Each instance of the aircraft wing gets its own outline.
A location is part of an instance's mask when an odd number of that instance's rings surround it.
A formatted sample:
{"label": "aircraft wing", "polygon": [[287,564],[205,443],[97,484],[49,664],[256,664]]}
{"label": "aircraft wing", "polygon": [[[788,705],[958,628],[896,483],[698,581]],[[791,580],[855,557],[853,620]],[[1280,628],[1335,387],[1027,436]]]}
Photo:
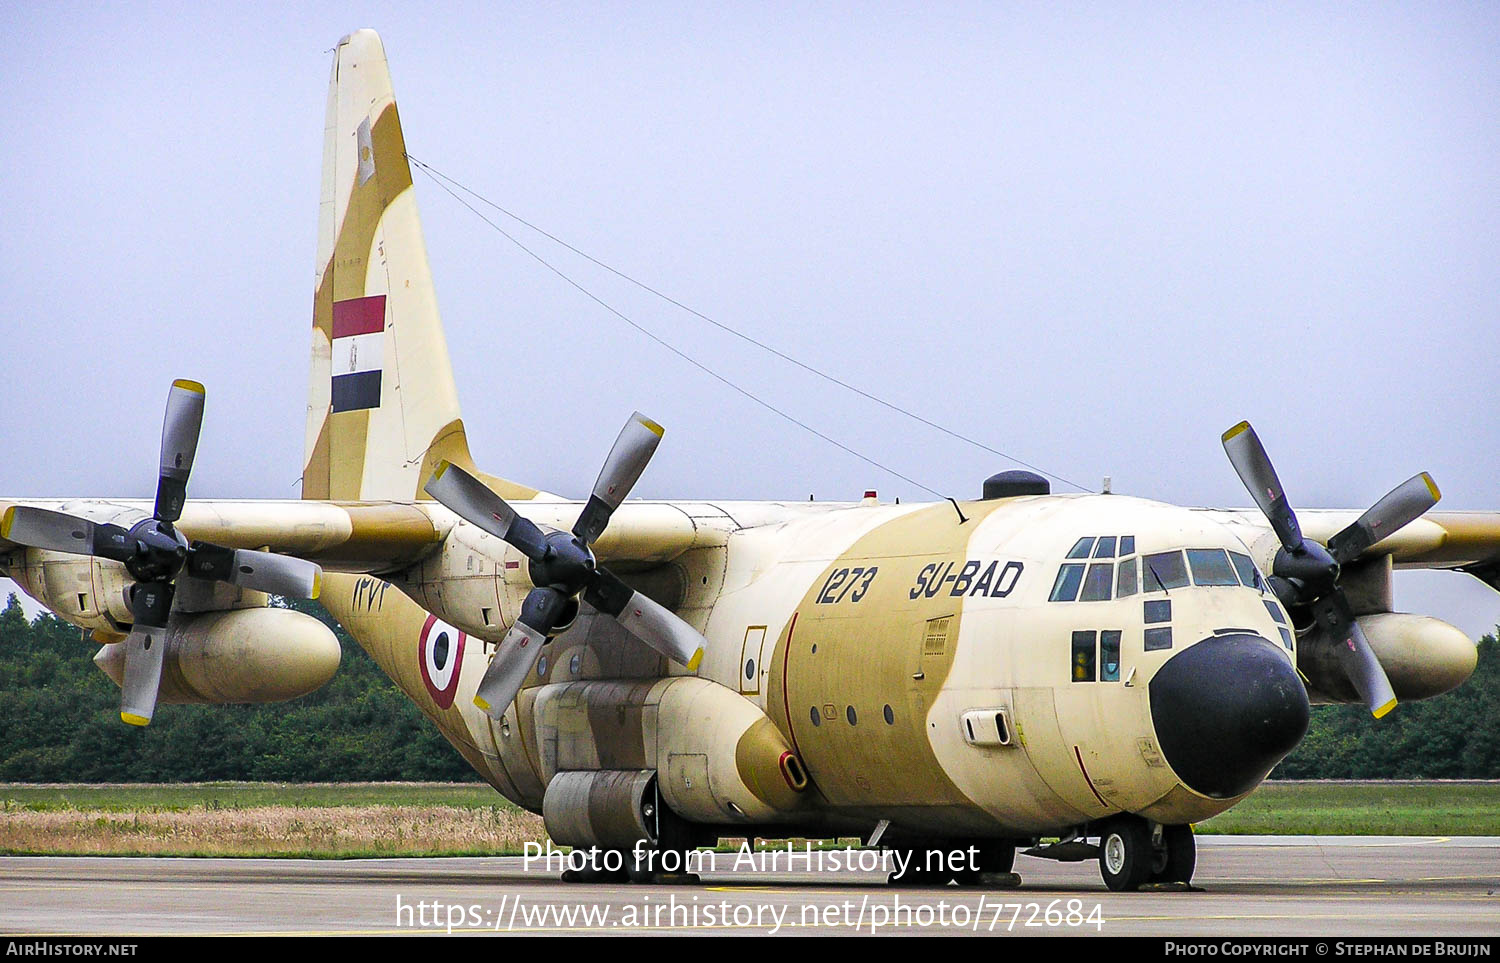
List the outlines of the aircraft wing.
{"label": "aircraft wing", "polygon": [[[1360,558],[1372,558],[1389,555],[1397,569],[1435,568],[1463,571],[1478,578],[1500,592],[1500,511],[1431,511],[1368,548]],[[1299,510],[1297,516],[1305,535],[1323,544],[1362,514],[1355,510]],[[1253,509],[1224,512],[1237,524],[1261,530],[1274,541],[1274,536],[1263,516]]]}
{"label": "aircraft wing", "polygon": [[[400,570],[436,550],[459,519],[436,502],[348,502],[305,500],[222,500],[194,499],[187,502],[177,526],[188,540],[200,540],[231,548],[259,549],[308,559],[331,571],[378,573]],[[624,504],[594,548],[599,560],[646,565],[663,563],[694,547],[722,539],[722,526],[704,526],[688,506],[644,502]],[[0,499],[0,512],[13,505],[26,505],[126,527],[152,514],[152,501],[128,499]],[[575,502],[539,500],[516,502],[516,509],[540,525],[569,530],[582,506]],[[17,547],[0,539],[0,553]]]}

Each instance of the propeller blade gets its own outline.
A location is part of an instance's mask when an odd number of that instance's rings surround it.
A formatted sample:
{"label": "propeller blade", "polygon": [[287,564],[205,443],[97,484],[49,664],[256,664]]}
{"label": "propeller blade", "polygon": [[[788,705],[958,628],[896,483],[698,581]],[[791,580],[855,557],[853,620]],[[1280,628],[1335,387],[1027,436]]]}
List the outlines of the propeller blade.
{"label": "propeller blade", "polygon": [[158,520],[173,523],[180,518],[185,498],[187,481],[191,471],[199,439],[204,407],[205,389],[199,382],[180,379],[174,381],[169,392],[163,424],[159,481],[155,500],[154,515]]}
{"label": "propeller blade", "polygon": [[164,658],[166,631],[164,627],[149,627],[137,623],[126,639],[125,658],[120,709],[121,720],[133,726],[147,726],[151,720],[156,706]]}
{"label": "propeller blade", "polygon": [[501,642],[480,682],[473,700],[475,705],[496,721],[502,718],[537,662],[558,618],[568,606],[569,598],[553,589],[540,586],[531,590],[524,601],[521,614]]}
{"label": "propeller blade", "polygon": [[701,661],[706,641],[700,633],[674,613],[627,585],[609,571],[601,568],[595,582],[584,593],[584,600],[601,612],[613,617],[626,629],[649,646],[692,671],[696,671]]}
{"label": "propeller blade", "polygon": [[7,509],[0,519],[0,539],[31,547],[72,554],[93,555],[123,561],[135,555],[135,543],[127,530],[116,525],[96,523],[59,512],[24,506],[15,506]]}
{"label": "propeller blade", "polygon": [[135,583],[129,598],[129,604],[136,621],[126,640],[124,673],[122,683],[121,720],[133,726],[145,726],[151,721],[156,705],[164,657],[166,631],[175,590],[170,582]]}
{"label": "propeller blade", "polygon": [[519,514],[500,497],[463,469],[443,460],[438,466],[431,480],[424,486],[424,490],[440,503],[470,523],[500,538],[518,549],[530,559],[538,561],[545,557],[548,547],[542,531],[532,522]]}
{"label": "propeller blade", "polygon": [[1248,421],[1243,421],[1224,433],[1222,437],[1223,446],[1234,468],[1257,505],[1270,522],[1282,545],[1289,552],[1296,552],[1304,545],[1300,526],[1262,443]]}
{"label": "propeller blade", "polygon": [[1314,613],[1319,625],[1336,648],[1341,665],[1372,715],[1377,719],[1382,718],[1396,706],[1397,700],[1387,675],[1354,617],[1341,589],[1333,595],[1320,600],[1314,604]]}
{"label": "propeller blade", "polygon": [[321,566],[303,559],[266,552],[242,549],[230,549],[204,542],[193,542],[190,548],[185,570],[190,577],[216,580],[263,592],[294,598],[317,599],[321,588]]}
{"label": "propeller blade", "polygon": [[1383,497],[1356,521],[1329,539],[1327,546],[1334,559],[1341,565],[1353,560],[1374,544],[1421,516],[1439,501],[1441,494],[1430,474],[1424,472],[1409,479]]}
{"label": "propeller blade", "polygon": [[664,431],[661,426],[637,411],[625,425],[608,455],[589,500],[573,527],[573,534],[587,545],[592,544],[605,529],[610,518],[639,479],[661,441]]}

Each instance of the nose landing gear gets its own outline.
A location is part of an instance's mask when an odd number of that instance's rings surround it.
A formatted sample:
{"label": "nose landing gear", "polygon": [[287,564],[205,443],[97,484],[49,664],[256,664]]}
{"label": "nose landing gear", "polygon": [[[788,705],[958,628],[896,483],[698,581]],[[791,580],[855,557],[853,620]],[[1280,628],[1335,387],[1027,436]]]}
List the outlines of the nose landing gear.
{"label": "nose landing gear", "polygon": [[1191,827],[1187,825],[1160,826],[1151,824],[1138,816],[1123,814],[1107,821],[1100,829],[1099,860],[1101,875],[1111,891],[1134,891],[1147,884],[1189,884],[1195,867],[1195,843]]}

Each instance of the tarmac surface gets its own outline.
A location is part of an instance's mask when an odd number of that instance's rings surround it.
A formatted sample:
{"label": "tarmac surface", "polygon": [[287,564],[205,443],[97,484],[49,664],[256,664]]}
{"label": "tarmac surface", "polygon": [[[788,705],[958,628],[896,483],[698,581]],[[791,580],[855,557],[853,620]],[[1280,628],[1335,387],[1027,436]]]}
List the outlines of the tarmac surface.
{"label": "tarmac surface", "polygon": [[[1207,837],[1200,837],[1194,891],[1108,892],[1094,862],[1063,863],[1018,856],[1019,889],[887,887],[882,871],[813,863],[799,850],[792,866],[786,849],[758,855],[754,868],[732,853],[718,853],[695,884],[563,884],[553,868],[518,857],[361,860],[186,859],[105,857],[0,857],[0,932],[11,935],[290,934],[306,935],[531,933],[630,934],[915,934],[1227,936],[1500,936],[1500,837]],[[834,850],[840,862],[874,855]]]}

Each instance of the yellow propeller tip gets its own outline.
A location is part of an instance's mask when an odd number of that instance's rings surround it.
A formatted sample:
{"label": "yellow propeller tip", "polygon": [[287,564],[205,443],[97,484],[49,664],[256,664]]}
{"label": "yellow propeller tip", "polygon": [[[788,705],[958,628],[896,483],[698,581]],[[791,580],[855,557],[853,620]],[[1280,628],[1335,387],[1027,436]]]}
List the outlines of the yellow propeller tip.
{"label": "yellow propeller tip", "polygon": [[439,462],[435,469],[433,476],[433,481],[440,479],[451,466],[451,461],[444,460]]}
{"label": "yellow propeller tip", "polygon": [[695,652],[691,658],[686,664],[689,671],[696,672],[701,664],[704,654],[704,649],[700,646]]}
{"label": "yellow propeller tip", "polygon": [[203,385],[198,382],[186,379],[176,379],[171,386],[201,395],[205,395],[206,391]]}
{"label": "yellow propeller tip", "polygon": [[123,722],[130,725],[140,727],[146,727],[149,723],[149,718],[135,714],[122,711],[120,715]]}
{"label": "yellow propeller tip", "polygon": [[1441,493],[1432,476],[1428,473],[1424,472],[1422,476],[1431,495],[1434,502],[1438,501],[1441,497]]}
{"label": "yellow propeller tip", "polygon": [[1397,704],[1397,699],[1394,698],[1385,704],[1373,710],[1373,717],[1376,719],[1381,719],[1393,710]]}
{"label": "yellow propeller tip", "polygon": [[490,704],[480,696],[476,695],[473,700],[474,705],[486,712],[489,712],[491,708]]}
{"label": "yellow propeller tip", "polygon": [[1242,421],[1225,432],[1222,436],[1222,441],[1226,442],[1250,429],[1249,421]]}
{"label": "yellow propeller tip", "polygon": [[314,573],[312,589],[309,598],[316,601],[320,596],[322,587],[321,572]]}
{"label": "yellow propeller tip", "polygon": [[664,429],[661,425],[650,419],[638,413],[638,422],[658,437],[662,438],[664,434]]}
{"label": "yellow propeller tip", "polygon": [[8,539],[11,529],[13,526],[15,514],[15,507],[11,506],[6,508],[2,516],[0,516],[0,539]]}

